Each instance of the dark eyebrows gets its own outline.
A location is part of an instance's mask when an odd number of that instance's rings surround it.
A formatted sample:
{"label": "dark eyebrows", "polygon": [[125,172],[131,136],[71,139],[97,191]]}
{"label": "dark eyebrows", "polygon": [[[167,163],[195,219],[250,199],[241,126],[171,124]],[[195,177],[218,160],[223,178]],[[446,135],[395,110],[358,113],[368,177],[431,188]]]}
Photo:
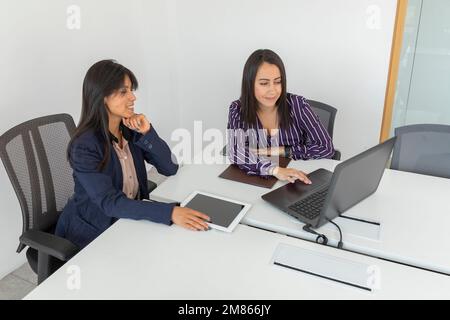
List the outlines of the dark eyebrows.
{"label": "dark eyebrows", "polygon": [[122,85],[119,89],[120,90],[125,89],[129,89],[130,87],[126,85]]}
{"label": "dark eyebrows", "polygon": [[[259,79],[257,80],[259,81],[270,81],[270,79],[261,78]],[[278,77],[273,80],[281,80],[281,77]]]}

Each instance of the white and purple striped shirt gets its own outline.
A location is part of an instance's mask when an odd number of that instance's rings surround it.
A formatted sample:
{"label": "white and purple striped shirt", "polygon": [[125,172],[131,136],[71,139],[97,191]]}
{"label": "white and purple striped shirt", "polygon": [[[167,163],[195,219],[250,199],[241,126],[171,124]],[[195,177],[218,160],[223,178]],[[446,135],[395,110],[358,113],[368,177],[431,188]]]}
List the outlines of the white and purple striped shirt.
{"label": "white and purple striped shirt", "polygon": [[325,158],[331,158],[335,153],[332,141],[327,131],[320,122],[318,116],[314,113],[304,97],[288,93],[287,96],[287,101],[292,119],[292,123],[287,129],[279,129],[277,134],[269,136],[258,118],[256,126],[252,125],[245,125],[243,119],[241,119],[241,104],[239,100],[233,101],[230,107],[227,127],[228,135],[228,152],[229,158],[232,163],[236,164],[249,175],[255,175],[268,176],[271,169],[278,165],[266,157],[254,153],[249,149],[258,149],[283,146],[287,146],[291,147],[293,160],[301,160]]}

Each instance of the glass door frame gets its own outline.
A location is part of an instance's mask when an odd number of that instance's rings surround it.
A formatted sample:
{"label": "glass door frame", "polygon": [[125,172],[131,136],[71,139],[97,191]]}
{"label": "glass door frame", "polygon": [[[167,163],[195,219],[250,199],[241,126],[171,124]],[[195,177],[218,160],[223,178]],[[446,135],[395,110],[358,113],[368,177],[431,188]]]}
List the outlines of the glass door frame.
{"label": "glass door frame", "polygon": [[390,64],[389,69],[386,89],[384,109],[380,133],[380,142],[387,140],[389,138],[390,134],[395,96],[399,70],[400,57],[402,48],[405,23],[408,4],[408,0],[397,0],[397,8],[394,29],[391,50]]}

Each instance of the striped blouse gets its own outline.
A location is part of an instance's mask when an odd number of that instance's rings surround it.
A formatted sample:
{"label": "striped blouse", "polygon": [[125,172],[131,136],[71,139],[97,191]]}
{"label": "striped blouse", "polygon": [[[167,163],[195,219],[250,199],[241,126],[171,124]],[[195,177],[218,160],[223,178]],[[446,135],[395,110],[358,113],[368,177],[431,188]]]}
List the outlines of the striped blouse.
{"label": "striped blouse", "polygon": [[285,146],[291,147],[292,155],[292,159],[297,160],[301,160],[325,158],[331,158],[334,154],[334,149],[332,141],[327,131],[320,122],[318,116],[314,113],[304,97],[288,93],[287,100],[293,122],[287,129],[279,129],[276,135],[269,136],[258,118],[256,128],[254,125],[246,126],[241,118],[241,104],[239,100],[233,101],[230,107],[227,127],[228,141],[228,152],[229,158],[232,163],[236,164],[249,175],[256,175],[267,176],[272,168],[278,165],[267,157],[255,154],[252,150],[274,147]]}

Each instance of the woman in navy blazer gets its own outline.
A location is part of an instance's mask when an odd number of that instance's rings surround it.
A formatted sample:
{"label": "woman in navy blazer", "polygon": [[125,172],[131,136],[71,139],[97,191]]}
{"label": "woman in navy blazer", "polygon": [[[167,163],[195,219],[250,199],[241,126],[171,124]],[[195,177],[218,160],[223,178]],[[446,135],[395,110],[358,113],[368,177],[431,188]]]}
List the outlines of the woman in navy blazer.
{"label": "woman in navy blazer", "polygon": [[[72,168],[75,185],[74,194],[69,200],[58,220],[55,234],[68,239],[81,248],[84,247],[120,218],[143,219],[168,225],[173,223],[192,230],[207,230],[209,217],[192,209],[179,207],[172,203],[140,201],[149,198],[145,161],[155,166],[159,173],[168,176],[176,174],[178,167],[168,146],[158,135],[154,127],[143,114],[134,114],[134,102],[136,98],[133,92],[138,86],[137,80],[132,72],[123,66],[112,60],[102,60],[93,65],[86,74],[83,85],[82,109],[80,122],[68,146],[68,158]],[[127,154],[133,156],[126,168],[132,168],[133,163],[135,168],[134,191],[138,184],[136,196],[131,198],[123,192],[124,186],[123,163],[119,160],[118,153],[127,146]],[[117,151],[115,148],[124,148]]]}

